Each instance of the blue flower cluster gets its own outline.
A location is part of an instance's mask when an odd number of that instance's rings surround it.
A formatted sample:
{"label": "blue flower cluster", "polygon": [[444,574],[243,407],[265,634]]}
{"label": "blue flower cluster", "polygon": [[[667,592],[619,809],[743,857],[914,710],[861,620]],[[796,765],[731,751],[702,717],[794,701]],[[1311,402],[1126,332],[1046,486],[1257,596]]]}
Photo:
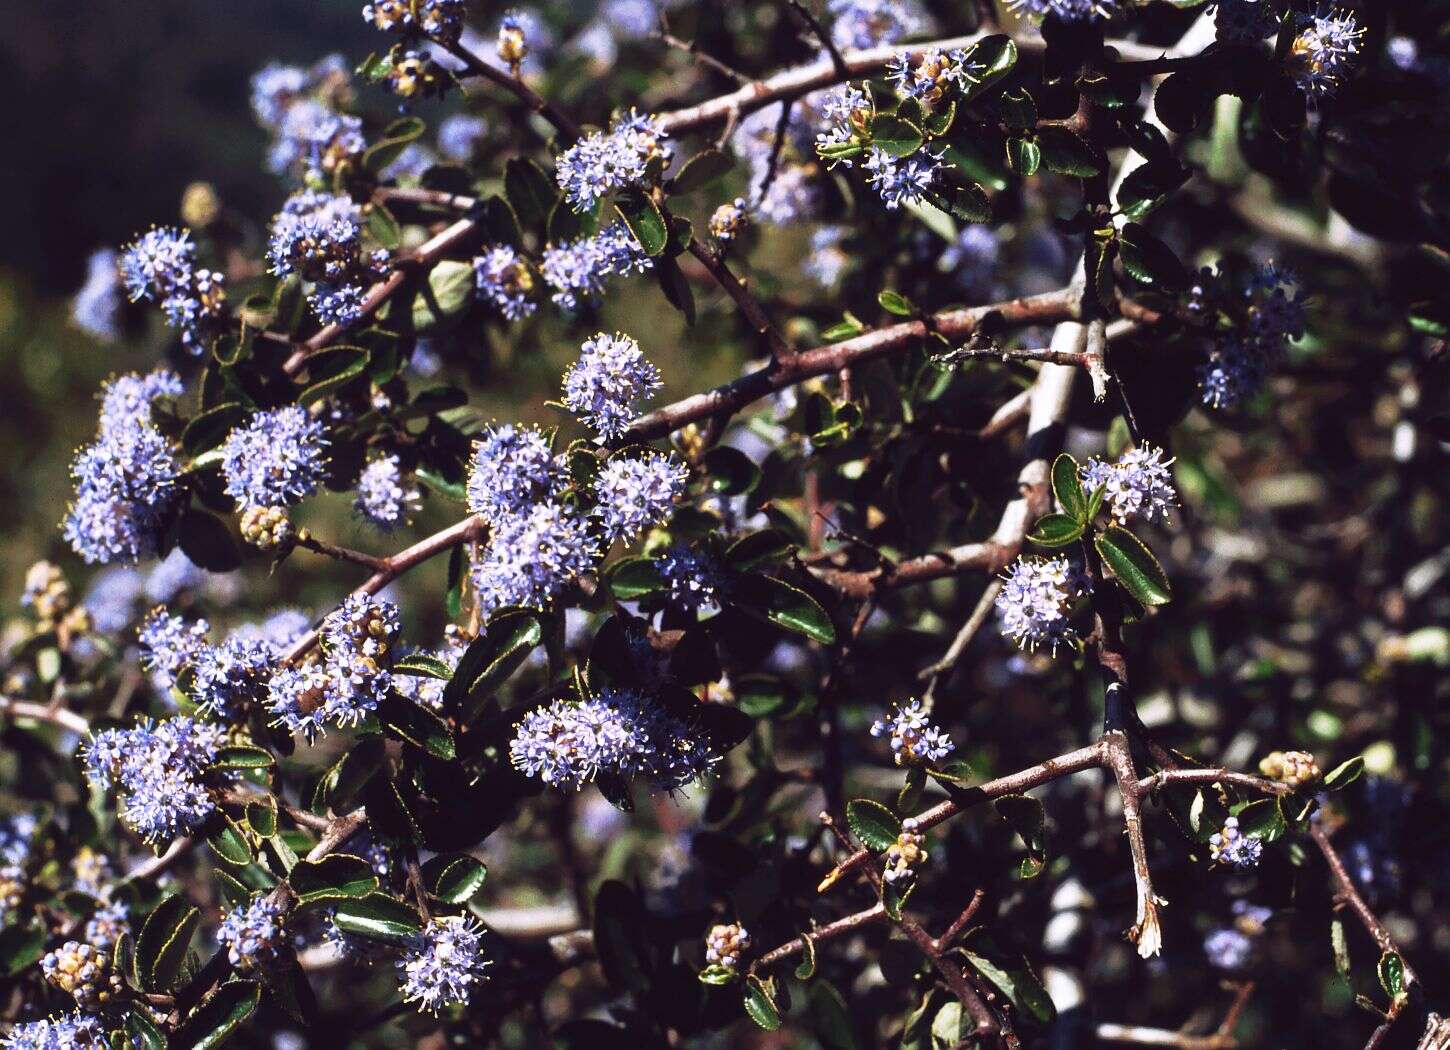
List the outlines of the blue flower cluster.
{"label": "blue flower cluster", "polygon": [[300,406],[293,405],[279,409],[255,413],[245,424],[231,431],[222,446],[222,470],[226,492],[240,508],[281,506],[295,503],[317,491],[327,468],[326,441],[323,424]]}
{"label": "blue flower cluster", "polygon": [[93,252],[87,262],[86,280],[72,299],[71,314],[73,324],[101,341],[115,341],[121,335],[121,315],[123,308],[123,297],[118,267],[120,258],[117,252],[107,247]]}
{"label": "blue flower cluster", "polygon": [[1237,278],[1222,267],[1203,269],[1189,296],[1189,311],[1229,330],[1218,333],[1205,363],[1199,367],[1198,376],[1204,403],[1217,407],[1229,407],[1256,393],[1273,367],[1282,359],[1290,342],[1304,335],[1306,320],[1302,294],[1295,291],[1295,277],[1271,262]]}
{"label": "blue flower cluster", "polygon": [[1085,575],[1073,568],[1065,557],[1030,557],[1019,557],[1005,573],[1003,585],[995,600],[1003,632],[1025,650],[1034,650],[1040,645],[1047,645],[1055,652],[1058,645],[1076,639],[1069,617],[1072,601],[1091,590]]}
{"label": "blue flower cluster", "polygon": [[86,562],[135,561],[155,550],[164,521],[179,500],[182,469],[171,444],[150,421],[150,403],[159,396],[179,396],[182,390],[180,379],[172,372],[158,371],[146,376],[131,374],[115,378],[105,385],[96,441],[80,450],[71,469],[76,482],[75,497],[62,527],[66,540]]}
{"label": "blue flower cluster", "polygon": [[1297,33],[1291,45],[1286,59],[1291,74],[1300,88],[1311,101],[1328,97],[1338,91],[1359,56],[1365,31],[1352,12],[1337,8],[1326,2],[1320,2],[1314,11],[1298,16]]}
{"label": "blue flower cluster", "polygon": [[903,203],[920,204],[937,179],[942,167],[941,162],[944,152],[933,153],[926,148],[903,160],[876,146],[871,146],[862,165],[870,184],[877,192],[889,210],[897,210]]}
{"label": "blue flower cluster", "polygon": [[903,97],[916,99],[929,106],[937,103],[954,91],[964,91],[979,80],[985,68],[973,61],[964,49],[942,50],[938,48],[931,48],[915,56],[908,52],[901,53],[888,68],[888,78]]}
{"label": "blue flower cluster", "polygon": [[465,164],[470,161],[489,129],[488,123],[483,117],[470,114],[454,114],[444,119],[438,126],[437,141],[439,152],[448,160],[458,164]]}
{"label": "blue flower cluster", "polygon": [[199,355],[205,351],[208,341],[217,334],[224,315],[226,294],[221,273],[196,267],[195,250],[189,230],[173,227],[157,227],[148,231],[124,248],[118,265],[128,295],[133,302],[150,301],[158,303],[169,326],[181,331],[183,344],[193,353]]}
{"label": "blue flower cluster", "polygon": [[658,555],[655,560],[656,568],[665,586],[665,596],[670,605],[682,612],[693,614],[717,605],[728,589],[728,578],[722,568],[713,557],[704,551],[696,550],[682,544],[676,544]]}
{"label": "blue flower cluster", "polygon": [[1048,18],[1054,18],[1066,22],[1077,22],[1109,19],[1115,12],[1117,0],[1006,0],[1006,7],[1019,17],[1041,21]]}
{"label": "blue flower cluster", "polygon": [[217,932],[218,945],[226,949],[230,963],[241,971],[247,972],[260,969],[273,960],[284,942],[286,909],[269,894],[256,894],[247,903],[235,907],[226,915]]}
{"label": "blue flower cluster", "polygon": [[1253,44],[1276,32],[1279,26],[1279,14],[1272,0],[1218,0],[1215,16],[1215,23],[1218,39],[1224,43]]}
{"label": "blue flower cluster", "polygon": [[[448,684],[446,680],[425,676],[396,673],[393,678],[394,689],[400,694],[420,705],[438,713],[443,712],[443,696]],[[450,625],[445,634],[444,642],[439,648],[419,651],[423,655],[439,660],[454,670],[467,647],[466,639],[454,625]]]}
{"label": "blue flower cluster", "polygon": [[551,499],[561,494],[567,483],[567,471],[552,451],[548,438],[537,428],[506,424],[488,428],[475,444],[466,489],[469,510],[496,525],[525,512],[534,503]]}
{"label": "blue flower cluster", "polygon": [[1241,831],[1237,817],[1229,816],[1221,829],[1209,837],[1209,852],[1212,860],[1238,870],[1247,870],[1256,867],[1262,858],[1264,844],[1261,839],[1246,835]]}
{"label": "blue flower cluster", "polygon": [[471,916],[435,916],[406,949],[398,962],[401,989],[404,1001],[417,1003],[420,1011],[437,1012],[440,1007],[468,1004],[476,986],[487,979],[484,972],[491,963],[485,958],[482,943],[483,927]]}
{"label": "blue flower cluster", "polygon": [[7,1050],[108,1050],[110,1043],[100,1020],[78,1010],[61,1016],[16,1024],[0,1044]]}
{"label": "blue flower cluster", "polygon": [[322,620],[320,652],[300,667],[285,667],[273,674],[266,703],[278,724],[311,740],[329,725],[356,726],[379,704],[393,686],[392,668],[401,631],[397,606],[357,592]]}
{"label": "blue flower cluster", "polygon": [[360,118],[335,112],[333,107],[349,97],[350,68],[341,55],[328,55],[308,69],[273,63],[258,71],[251,79],[251,107],[258,122],[274,136],[267,157],[268,169],[276,173],[312,174],[326,180],[344,163],[357,159],[366,148]]}
{"label": "blue flower cluster", "polygon": [[955,749],[949,735],[932,723],[919,700],[913,699],[902,705],[894,705],[885,718],[874,721],[869,732],[875,737],[888,737],[896,765],[910,765],[924,763],[933,764],[947,757]]}
{"label": "blue flower cluster", "polygon": [[655,791],[674,791],[704,775],[719,758],[696,729],[669,711],[651,696],[637,691],[606,688],[579,701],[558,700],[529,712],[516,726],[509,753],[512,764],[527,776],[540,778],[545,784],[579,791],[602,773],[646,781]]}
{"label": "blue flower cluster", "polygon": [[384,533],[391,532],[406,524],[410,513],[415,512],[420,506],[421,493],[417,486],[403,478],[399,457],[395,455],[386,455],[368,461],[358,480],[354,509],[360,518]]}
{"label": "blue flower cluster", "polygon": [[538,305],[530,298],[535,286],[534,274],[526,258],[511,246],[493,245],[486,248],[483,254],[474,259],[475,283],[480,296],[509,321],[519,320],[534,313]]}
{"label": "blue flower cluster", "polygon": [[673,150],[665,141],[667,136],[653,117],[631,110],[613,122],[607,132],[595,132],[585,136],[562,153],[556,163],[556,181],[576,212],[589,212],[609,193],[623,189],[642,187],[652,177],[657,177],[670,162]]}
{"label": "blue flower cluster", "polygon": [[424,36],[449,42],[457,42],[461,34],[466,7],[465,0],[375,0],[362,8],[363,18],[379,30],[412,37]]}
{"label": "blue flower cluster", "polygon": [[544,607],[551,603],[569,582],[592,570],[600,544],[583,515],[560,502],[544,501],[529,506],[524,512],[494,520],[489,545],[473,566],[473,579],[480,607],[487,615],[505,606]]}
{"label": "blue flower cluster", "polygon": [[158,692],[164,694],[176,685],[182,668],[192,663],[206,647],[209,625],[204,619],[188,623],[181,616],[169,613],[163,608],[156,608],[144,619],[138,631],[142,668],[148,671]]}
{"label": "blue flower cluster", "polygon": [[131,729],[108,729],[94,735],[85,750],[84,758],[88,779],[103,791],[115,786],[120,794],[119,815],[125,824],[153,845],[196,830],[215,811],[215,803],[203,779],[222,742],[225,732],[219,727],[187,717],[177,717],[157,723],[144,720]]}
{"label": "blue flower cluster", "polygon": [[124,902],[116,901],[98,908],[87,921],[84,933],[86,942],[103,949],[112,949],[122,936],[131,932],[129,908]]}
{"label": "blue flower cluster", "polygon": [[265,698],[270,670],[275,654],[271,646],[262,641],[234,635],[218,645],[206,645],[194,658],[189,692],[202,712],[227,722],[236,722],[245,718],[247,711]]}
{"label": "blue flower cluster", "polygon": [[827,11],[832,18],[830,30],[833,44],[842,49],[866,49],[898,42],[928,30],[931,24],[929,16],[917,0],[828,0]]}
{"label": "blue flower cluster", "polygon": [[268,258],[272,272],[280,276],[296,274],[313,285],[308,300],[315,315],[324,323],[349,324],[360,318],[367,286],[385,275],[392,261],[386,249],[368,250],[363,243],[362,209],[346,197],[306,189],[290,197],[273,221],[270,232]]}
{"label": "blue flower cluster", "polygon": [[1163,449],[1142,445],[1127,451],[1113,464],[1094,456],[1080,469],[1083,486],[1090,492],[1101,488],[1114,520],[1123,525],[1139,515],[1148,522],[1166,517],[1168,510],[1177,504],[1177,495],[1169,468],[1173,460],[1163,461]]}
{"label": "blue flower cluster", "polygon": [[684,494],[689,469],[672,454],[651,453],[638,457],[618,455],[611,458],[600,470],[594,481],[594,490],[598,503],[592,513],[600,520],[607,543],[617,540],[632,541],[647,529],[667,520],[677,502]]}
{"label": "blue flower cluster", "polygon": [[616,439],[624,433],[633,417],[633,409],[636,403],[658,392],[662,385],[658,369],[646,359],[637,341],[623,332],[612,335],[601,332],[583,342],[577,362],[563,376],[564,404],[597,431],[601,442]]}
{"label": "blue flower cluster", "polygon": [[653,262],[622,222],[615,222],[594,236],[545,247],[542,253],[539,270],[551,290],[553,302],[565,310],[576,310],[585,302],[602,295],[608,278],[647,272],[653,267]]}

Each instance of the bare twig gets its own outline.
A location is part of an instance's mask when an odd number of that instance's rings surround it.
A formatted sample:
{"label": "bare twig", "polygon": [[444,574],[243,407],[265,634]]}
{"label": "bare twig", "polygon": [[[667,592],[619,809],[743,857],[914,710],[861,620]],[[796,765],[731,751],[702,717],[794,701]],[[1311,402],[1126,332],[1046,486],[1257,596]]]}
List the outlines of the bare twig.
{"label": "bare twig", "polygon": [[781,945],[767,952],[750,964],[750,971],[754,972],[805,950],[805,941],[809,940],[816,945],[851,933],[882,921],[887,917],[883,906],[879,901],[871,907],[826,924]]}
{"label": "bare twig", "polygon": [[550,102],[539,95],[519,78],[491,65],[460,44],[435,39],[436,44],[462,62],[469,73],[487,80],[509,91],[532,111],[538,114],[555,127],[558,131],[571,138],[576,138],[581,134],[580,129],[574,121]]}
{"label": "bare twig", "polygon": [[28,719],[57,726],[83,736],[89,736],[91,726],[86,718],[63,707],[26,701],[0,696],[0,715],[21,719]]}
{"label": "bare twig", "polygon": [[697,41],[685,41],[673,35],[665,24],[665,14],[661,12],[662,27],[651,34],[653,38],[659,40],[667,46],[683,52],[690,56],[693,60],[741,85],[751,82],[752,78],[736,70],[721,60],[699,48]]}
{"label": "bare twig", "polygon": [[829,33],[803,0],[787,0],[788,7],[806,23],[831,60],[835,73],[842,79],[850,79],[851,72],[843,56]]}

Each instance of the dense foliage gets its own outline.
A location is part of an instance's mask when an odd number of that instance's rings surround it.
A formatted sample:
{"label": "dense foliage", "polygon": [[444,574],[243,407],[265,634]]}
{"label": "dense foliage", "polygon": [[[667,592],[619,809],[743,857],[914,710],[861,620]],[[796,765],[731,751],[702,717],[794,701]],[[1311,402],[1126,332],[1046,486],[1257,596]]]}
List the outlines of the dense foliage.
{"label": "dense foliage", "polygon": [[[765,1],[728,6],[612,0],[597,10],[472,11],[463,0],[379,0],[361,9],[379,50],[298,67],[259,59],[250,99],[280,191],[270,220],[237,216],[205,182],[188,190],[179,216],[93,257],[73,321],[101,342],[150,346],[161,360],[106,381],[93,438],[76,452],[56,559],[32,567],[5,637],[0,939],[9,1047],[296,1045],[824,1046],[1355,1045],[1434,1040],[1446,928],[1444,482],[1447,229],[1445,5],[1430,0],[1340,7],[1292,0]],[[552,369],[558,399],[495,419],[496,393]],[[342,570],[355,582],[303,610],[294,580]]]}

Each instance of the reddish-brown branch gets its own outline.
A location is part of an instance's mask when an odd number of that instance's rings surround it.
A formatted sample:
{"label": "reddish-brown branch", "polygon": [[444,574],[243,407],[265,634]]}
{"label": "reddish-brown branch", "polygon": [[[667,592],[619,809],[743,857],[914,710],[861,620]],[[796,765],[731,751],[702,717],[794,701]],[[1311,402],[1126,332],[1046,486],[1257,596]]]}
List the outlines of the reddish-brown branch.
{"label": "reddish-brown branch", "polygon": [[[1382,952],[1393,952],[1405,958],[1386,928],[1358,891],[1342,859],[1333,845],[1321,822],[1311,822],[1309,830],[1311,837],[1326,861],[1334,884],[1336,901],[1351,911]],[[1406,959],[1404,965],[1404,985],[1407,990],[1418,982],[1418,976]]]}
{"label": "reddish-brown branch", "polygon": [[759,957],[750,966],[750,972],[773,964],[805,950],[805,943],[808,938],[815,946],[881,922],[887,917],[883,905],[879,902],[869,908],[841,918],[785,943]]}
{"label": "reddish-brown branch", "polygon": [[789,346],[760,303],[742,282],[735,276],[719,253],[707,247],[697,239],[691,239],[689,251],[711,275],[723,290],[729,295],[753,330],[765,341],[772,360],[779,360],[791,353]]}
{"label": "reddish-brown branch", "polygon": [[542,97],[519,78],[491,65],[460,44],[437,40],[437,44],[464,64],[468,73],[487,80],[508,91],[531,110],[545,119],[557,130],[570,138],[578,138],[582,131],[575,122],[552,103]]}

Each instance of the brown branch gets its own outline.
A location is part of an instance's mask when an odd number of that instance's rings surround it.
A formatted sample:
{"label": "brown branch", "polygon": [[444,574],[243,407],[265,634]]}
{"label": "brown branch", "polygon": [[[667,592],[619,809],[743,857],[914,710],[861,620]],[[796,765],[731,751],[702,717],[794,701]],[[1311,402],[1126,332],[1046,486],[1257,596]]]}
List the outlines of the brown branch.
{"label": "brown branch", "polygon": [[19,719],[29,719],[56,726],[87,737],[90,733],[90,722],[82,716],[62,707],[19,700],[8,697],[0,696],[0,716],[6,715]]}
{"label": "brown branch", "polygon": [[173,840],[163,853],[140,864],[124,876],[127,882],[157,877],[166,871],[195,844],[195,840],[186,835]]}
{"label": "brown branch", "polygon": [[842,54],[829,33],[803,0],[786,0],[790,9],[804,21],[818,40],[830,59],[836,74],[842,79],[849,79],[851,72]]}
{"label": "brown branch", "polygon": [[[1388,931],[1358,891],[1342,859],[1333,845],[1321,822],[1311,821],[1309,828],[1310,835],[1328,865],[1334,885],[1337,902],[1351,911],[1382,952],[1393,952],[1405,958]],[[1404,983],[1407,990],[1418,982],[1418,977],[1406,959],[1404,965]]]}
{"label": "brown branch", "polygon": [[[954,799],[945,801],[915,816],[919,830],[926,830],[954,816],[970,806],[1009,794],[1019,794],[1068,775],[1101,766],[1104,761],[1104,748],[1100,741],[1072,751],[1019,771],[963,790],[960,794],[961,801]],[[867,865],[872,856],[869,850],[859,849],[840,862],[820,883],[817,892],[824,892],[846,875]]]}
{"label": "brown branch", "polygon": [[[482,519],[470,516],[430,536],[386,559],[378,570],[351,593],[373,595],[411,569],[442,552],[479,537],[485,527]],[[319,633],[316,627],[300,637],[282,658],[282,663],[293,663],[307,653],[318,642]]]}
{"label": "brown branch", "polygon": [[337,560],[362,566],[376,572],[384,570],[387,566],[387,559],[379,557],[321,540],[314,536],[306,529],[300,529],[296,537],[296,545],[303,548]]}
{"label": "brown branch", "polygon": [[[1154,893],[1142,828],[1141,799],[1136,771],[1127,734],[1121,729],[1112,729],[1105,733],[1103,739],[1104,755],[1117,783],[1121,797],[1124,824],[1129,843],[1137,902],[1134,926],[1130,929],[1130,938],[1137,944],[1140,957],[1147,958],[1160,954],[1162,943],[1161,926],[1158,917],[1158,908],[1163,902]],[[1109,690],[1124,688],[1115,682]]]}
{"label": "brown branch", "polygon": [[735,276],[719,253],[707,247],[697,239],[691,239],[689,251],[711,275],[723,290],[729,295],[752,328],[765,340],[772,360],[777,361],[790,356],[793,352],[760,303],[742,282]]}
{"label": "brown branch", "polygon": [[560,132],[571,138],[578,138],[581,133],[579,126],[558,108],[538,94],[519,78],[491,65],[460,44],[434,39],[437,45],[464,63],[469,73],[487,80],[507,90],[532,111],[544,118]]}
{"label": "brown branch", "polygon": [[1284,796],[1293,795],[1294,789],[1283,783],[1252,775],[1235,772],[1222,768],[1205,769],[1174,769],[1160,771],[1139,780],[1137,787],[1140,795],[1148,795],[1168,784],[1226,784],[1275,795]]}
{"label": "brown branch", "polygon": [[883,905],[879,901],[871,907],[831,922],[783,944],[767,952],[751,963],[749,971],[753,973],[758,969],[768,966],[805,950],[805,941],[809,940],[816,945],[868,927],[885,919],[886,915]]}
{"label": "brown branch", "polygon": [[[683,52],[690,56],[693,60],[741,85],[751,82],[752,78],[740,72],[714,56],[700,49],[697,41],[685,41],[675,36],[663,27],[651,34],[653,38],[659,40],[667,46]],[[664,22],[664,13],[661,11],[661,21]]]}

